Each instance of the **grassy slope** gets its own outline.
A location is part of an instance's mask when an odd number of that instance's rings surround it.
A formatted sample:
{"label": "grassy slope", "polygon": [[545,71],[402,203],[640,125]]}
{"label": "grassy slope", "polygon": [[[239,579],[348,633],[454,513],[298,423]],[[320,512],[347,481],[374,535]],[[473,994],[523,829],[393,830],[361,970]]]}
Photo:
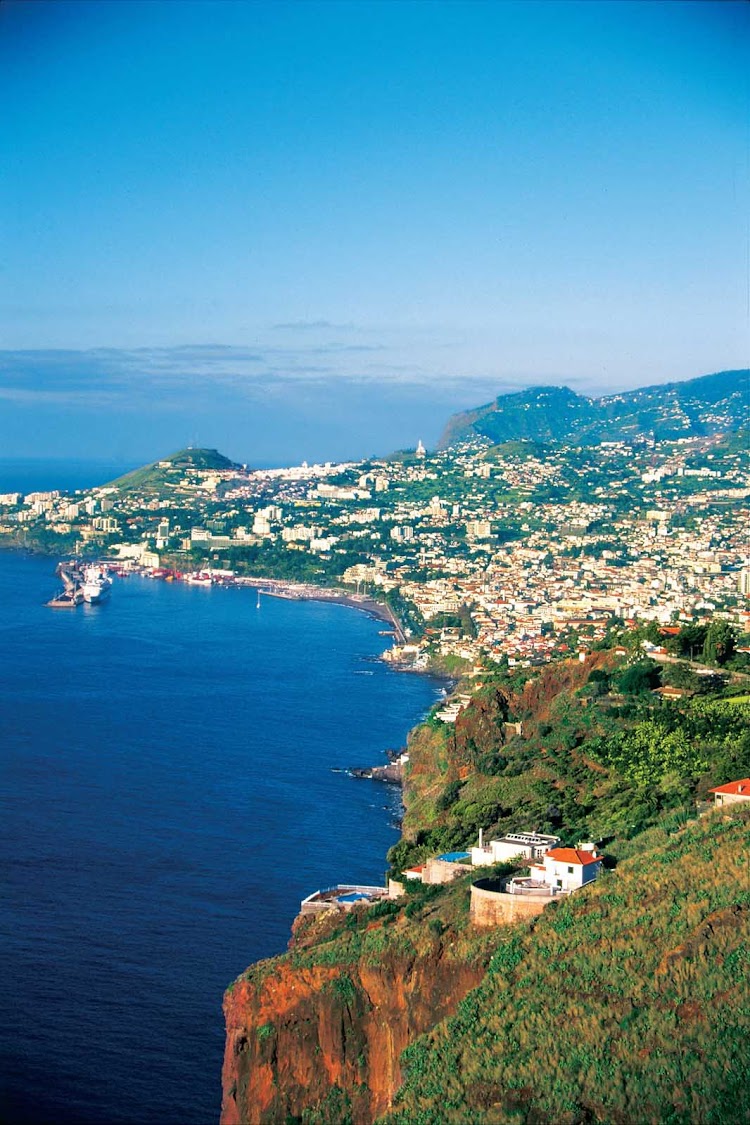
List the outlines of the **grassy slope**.
{"label": "grassy slope", "polygon": [[[469,922],[470,875],[442,888],[407,883],[407,897],[350,914],[305,919],[286,954],[251,967],[243,977],[260,988],[267,977],[334,971],[357,1036],[368,1007],[367,974],[378,973],[388,982],[387,996],[400,994],[418,978],[431,981],[431,993],[420,998],[421,1026],[412,1029],[402,1060],[406,1078],[388,1121],[402,1125],[582,1124],[597,1121],[622,1125],[750,1122],[747,1082],[750,981],[750,808],[713,813],[695,822],[695,796],[730,776],[745,776],[750,746],[750,707],[732,700],[698,698],[667,705],[647,693],[626,701],[602,681],[623,675],[609,653],[597,653],[585,664],[574,661],[548,668],[527,683],[500,678],[487,685],[453,730],[429,720],[412,734],[406,839],[394,849],[405,862],[472,838],[477,825],[517,828],[542,826],[551,795],[557,803],[558,833],[571,843],[592,828],[616,828],[605,850],[616,866],[583,892],[549,906],[540,918],[511,927],[478,930]],[[349,1084],[316,1090],[299,1120],[334,1125],[361,1118],[362,1088]],[[378,1042],[372,1040],[360,1059],[369,1084],[382,1079]],[[524,718],[523,736],[510,732],[505,722]],[[459,797],[447,806],[440,801],[451,786]],[[481,983],[465,996],[466,973]]]}
{"label": "grassy slope", "polygon": [[521,1122],[572,1124],[582,1122],[720,1124],[750,1121],[750,1038],[750,808],[737,808],[729,815],[714,813],[669,837],[655,829],[640,838],[635,854],[591,888],[548,908],[536,922],[494,932],[499,945],[483,983],[462,1001],[457,1012],[406,1050],[407,1077],[389,1125],[484,1125]]}
{"label": "grassy slope", "polygon": [[159,462],[150,463],[110,482],[110,487],[116,487],[123,492],[136,491],[159,492],[166,486],[177,484],[185,470],[191,469],[205,471],[230,469],[235,467],[233,462],[215,450],[207,449],[185,449],[160,460],[171,463],[171,468],[161,467]]}
{"label": "grassy slope", "polygon": [[[596,653],[583,664],[575,660],[550,666],[519,690],[499,681],[484,688],[452,728],[433,721],[421,726],[411,740],[404,837],[388,855],[392,864],[400,869],[438,852],[475,843],[479,827],[489,836],[534,828],[555,833],[568,843],[587,838],[606,840],[609,854],[622,855],[626,842],[670,812],[677,822],[693,815],[696,798],[702,798],[710,786],[747,775],[750,768],[750,707],[746,704],[704,697],[665,702],[646,692],[627,697],[616,693],[616,679],[623,673],[610,653]],[[504,720],[523,720],[523,734],[517,736]],[[590,677],[606,676],[607,683]]]}

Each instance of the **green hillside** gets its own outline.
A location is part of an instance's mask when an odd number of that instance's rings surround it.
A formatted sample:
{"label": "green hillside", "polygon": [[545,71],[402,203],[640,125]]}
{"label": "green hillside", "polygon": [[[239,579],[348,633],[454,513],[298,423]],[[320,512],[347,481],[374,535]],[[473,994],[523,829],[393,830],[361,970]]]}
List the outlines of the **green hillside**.
{"label": "green hillside", "polygon": [[750,1038],[750,807],[733,805],[731,811],[713,812],[671,836],[655,829],[638,839],[634,854],[584,892],[549,906],[534,924],[521,923],[496,933],[497,947],[483,982],[462,1000],[455,1015],[444,1020],[404,1051],[406,1078],[393,1111],[382,1119],[392,1125],[477,1125],[617,1123],[621,1125],[723,1125],[750,1121]]}
{"label": "green hillside", "polygon": [[[335,911],[298,918],[288,952],[251,967],[230,988],[224,1001],[229,1035],[225,1068],[225,1120],[316,1125],[539,1125],[750,1125],[750,806],[741,803],[714,810],[706,799],[712,786],[750,775],[750,718],[746,674],[726,662],[714,677],[698,677],[684,664],[659,667],[639,653],[639,634],[621,634],[630,656],[604,649],[534,671],[493,670],[451,727],[430,716],[409,736],[403,838],[388,853],[395,874],[427,857],[474,843],[480,826],[488,838],[523,829],[551,831],[569,845],[588,838],[600,842],[606,860],[597,881],[568,898],[552,900],[538,917],[503,926],[478,927],[469,914],[473,870],[441,886],[404,880],[405,895],[345,915]],[[653,691],[661,676],[673,682],[678,670],[685,694],[665,700]],[[511,862],[482,872],[502,876],[518,865]]]}
{"label": "green hillside", "polygon": [[652,436],[658,439],[674,439],[736,430],[750,421],[750,369],[721,372],[682,382],[648,387],[600,398],[582,396],[565,387],[533,387],[521,392],[498,396],[494,401],[450,417],[440,442],[441,449],[471,437],[483,437],[496,444],[521,439],[595,444],[603,440],[629,440],[641,436]]}
{"label": "green hillside", "polygon": [[589,658],[552,664],[521,686],[502,673],[480,688],[452,727],[430,719],[411,738],[407,807],[402,838],[390,851],[389,860],[399,871],[435,854],[472,845],[480,828],[497,837],[524,825],[561,836],[569,843],[582,839],[604,839],[609,853],[620,855],[632,837],[669,814],[678,824],[693,814],[696,800],[704,799],[710,787],[750,774],[750,707],[723,694],[726,689],[741,695],[742,687],[722,689],[719,677],[715,693],[694,695],[689,687],[681,700],[665,700],[651,690],[661,682],[673,682],[680,668],[687,680],[692,675],[679,664],[661,668],[649,661],[618,658],[611,652],[599,652]]}
{"label": "green hillside", "polygon": [[122,492],[137,491],[146,493],[151,492],[156,493],[175,485],[190,471],[207,472],[205,471],[239,469],[239,466],[214,449],[186,448],[160,460],[146,465],[110,482],[109,487],[115,487]]}

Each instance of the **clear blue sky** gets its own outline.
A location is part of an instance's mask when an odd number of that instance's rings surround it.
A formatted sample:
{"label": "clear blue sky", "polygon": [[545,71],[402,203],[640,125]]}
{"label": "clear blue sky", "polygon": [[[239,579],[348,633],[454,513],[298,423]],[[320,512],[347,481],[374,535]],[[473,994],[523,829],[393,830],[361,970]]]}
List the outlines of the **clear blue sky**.
{"label": "clear blue sky", "polygon": [[435,439],[447,412],[532,383],[563,383],[593,395],[748,364],[748,216],[750,208],[750,4],[666,2],[385,3],[93,2],[2,0],[0,24],[0,451],[147,459],[196,439],[242,459],[276,461],[370,453]]}

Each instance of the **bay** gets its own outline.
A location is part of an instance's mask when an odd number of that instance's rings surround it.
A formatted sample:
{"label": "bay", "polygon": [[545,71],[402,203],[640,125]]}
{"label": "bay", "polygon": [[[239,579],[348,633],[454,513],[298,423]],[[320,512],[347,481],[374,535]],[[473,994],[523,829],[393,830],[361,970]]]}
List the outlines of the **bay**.
{"label": "bay", "polygon": [[283,950],[300,900],[308,892],[339,881],[382,882],[386,849],[397,839],[398,793],[331,769],[383,761],[385,748],[399,746],[438,693],[435,681],[392,671],[377,658],[386,644],[377,622],[344,606],[263,598],[260,610],[251,591],[226,588],[205,589],[132,578],[117,581],[109,604],[54,612],[42,604],[55,591],[54,560],[0,552],[0,710],[2,777],[0,836],[4,867],[0,988],[4,1120],[16,1124],[99,1125],[103,1123],[205,1125],[218,1120],[223,1036],[221,1000],[225,986],[252,961]]}

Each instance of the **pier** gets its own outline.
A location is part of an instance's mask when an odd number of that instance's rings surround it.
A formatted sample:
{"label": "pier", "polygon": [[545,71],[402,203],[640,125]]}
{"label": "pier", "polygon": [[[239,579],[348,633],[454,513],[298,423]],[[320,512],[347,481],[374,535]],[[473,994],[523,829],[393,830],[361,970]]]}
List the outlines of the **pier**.
{"label": "pier", "polygon": [[79,564],[74,561],[69,562],[61,561],[58,565],[55,572],[63,581],[63,589],[45,604],[50,608],[75,608],[83,603],[84,599],[81,587],[82,581],[82,576]]}

